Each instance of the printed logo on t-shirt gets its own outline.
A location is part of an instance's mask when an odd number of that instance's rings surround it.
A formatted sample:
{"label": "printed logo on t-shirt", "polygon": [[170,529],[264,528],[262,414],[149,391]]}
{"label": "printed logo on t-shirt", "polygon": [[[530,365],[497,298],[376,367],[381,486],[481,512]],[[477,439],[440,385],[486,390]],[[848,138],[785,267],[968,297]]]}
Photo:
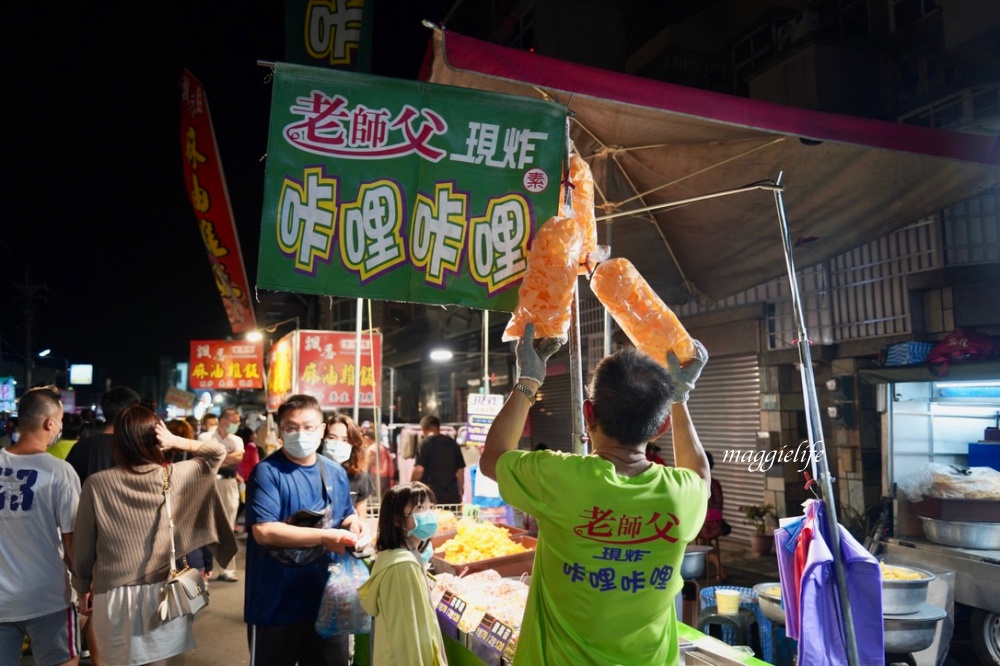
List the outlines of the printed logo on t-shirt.
{"label": "printed logo on t-shirt", "polygon": [[24,469],[0,468],[0,511],[22,512],[31,510],[34,502],[34,487],[38,478],[38,471],[34,469]]}

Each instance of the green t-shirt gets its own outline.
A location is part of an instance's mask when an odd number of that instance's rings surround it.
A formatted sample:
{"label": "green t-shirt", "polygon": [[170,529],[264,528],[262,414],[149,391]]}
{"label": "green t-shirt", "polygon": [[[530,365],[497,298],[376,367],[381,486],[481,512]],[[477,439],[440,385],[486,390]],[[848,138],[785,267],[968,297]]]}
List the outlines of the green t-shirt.
{"label": "green t-shirt", "polygon": [[497,462],[497,481],[504,501],[538,518],[539,533],[530,589],[515,658],[517,665],[588,664],[615,664],[672,665],[679,662],[674,599],[684,585],[679,572],[686,545],[698,535],[706,514],[708,491],[703,480],[692,470],[655,465],[635,478],[616,475],[613,464],[599,457],[544,451],[534,452],[514,451],[503,454]]}
{"label": "green t-shirt", "polygon": [[47,449],[47,452],[60,459],[65,460],[69,452],[77,440],[71,440],[61,439],[55,444],[51,446]]}

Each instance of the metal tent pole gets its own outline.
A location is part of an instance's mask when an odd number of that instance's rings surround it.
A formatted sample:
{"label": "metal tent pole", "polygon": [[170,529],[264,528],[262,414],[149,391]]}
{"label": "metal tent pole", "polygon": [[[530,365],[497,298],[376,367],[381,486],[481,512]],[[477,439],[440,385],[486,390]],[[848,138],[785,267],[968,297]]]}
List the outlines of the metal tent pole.
{"label": "metal tent pole", "polygon": [[359,399],[361,366],[362,328],[364,311],[363,307],[364,299],[360,298],[356,299],[357,304],[356,313],[355,359],[354,382],[353,420],[357,425],[359,417]]}
{"label": "metal tent pole", "polygon": [[579,287],[580,281],[578,277],[573,290],[573,298],[571,302],[571,317],[569,335],[570,382],[570,392],[572,415],[572,453],[589,454],[588,447],[584,442],[583,436],[585,432],[582,415],[583,395],[583,374],[581,358],[581,344],[579,306]]}
{"label": "metal tent pole", "polygon": [[781,231],[794,315],[797,329],[797,345],[799,354],[801,379],[807,407],[806,413],[812,463],[825,505],[827,529],[829,534],[825,535],[833,555],[835,576],[841,612],[848,663],[852,666],[860,664],[852,610],[847,593],[846,573],[840,541],[840,531],[829,466],[826,453],[809,343],[793,257],[791,239],[783,201],[779,175],[773,192]]}

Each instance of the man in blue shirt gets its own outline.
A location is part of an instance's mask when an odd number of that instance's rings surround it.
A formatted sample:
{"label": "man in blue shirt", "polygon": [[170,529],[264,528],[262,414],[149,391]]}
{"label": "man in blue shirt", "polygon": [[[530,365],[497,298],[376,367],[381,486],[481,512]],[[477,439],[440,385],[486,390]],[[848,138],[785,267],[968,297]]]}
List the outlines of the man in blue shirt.
{"label": "man in blue shirt", "polygon": [[[315,453],[324,439],[324,416],[316,399],[307,395],[292,395],[278,408],[277,418],[282,448],[260,462],[251,474],[247,488],[246,523],[248,530],[244,619],[247,624],[252,666],[346,666],[349,662],[347,633],[323,640],[314,629],[333,553],[344,553],[346,548],[352,548],[364,525],[351,503],[348,479],[343,467]],[[282,563],[268,552],[269,548],[305,549],[321,547],[327,551],[305,565],[295,566]],[[302,509],[322,512],[329,507],[331,527],[322,529],[292,525],[284,521]]]}

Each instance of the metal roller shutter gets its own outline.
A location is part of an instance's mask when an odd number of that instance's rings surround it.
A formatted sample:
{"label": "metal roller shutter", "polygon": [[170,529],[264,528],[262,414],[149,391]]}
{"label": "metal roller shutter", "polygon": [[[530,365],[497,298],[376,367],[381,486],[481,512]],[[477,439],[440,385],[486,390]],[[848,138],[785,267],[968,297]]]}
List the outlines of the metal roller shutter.
{"label": "metal roller shutter", "polygon": [[532,445],[542,442],[552,449],[570,452],[572,448],[572,427],[570,385],[570,374],[547,377],[540,391],[542,399],[533,406],[529,414]]}
{"label": "metal roller shutter", "polygon": [[[762,503],[766,475],[759,472],[750,472],[746,464],[722,462],[726,449],[751,450],[755,448],[759,422],[759,369],[757,355],[744,356],[723,358],[713,357],[705,367],[689,401],[689,411],[704,448],[712,453],[715,461],[713,473],[722,485],[724,500],[724,517],[734,529],[728,538],[740,542],[749,543],[752,527],[744,525],[740,505]],[[661,455],[668,464],[674,463],[670,436],[659,439]]]}

